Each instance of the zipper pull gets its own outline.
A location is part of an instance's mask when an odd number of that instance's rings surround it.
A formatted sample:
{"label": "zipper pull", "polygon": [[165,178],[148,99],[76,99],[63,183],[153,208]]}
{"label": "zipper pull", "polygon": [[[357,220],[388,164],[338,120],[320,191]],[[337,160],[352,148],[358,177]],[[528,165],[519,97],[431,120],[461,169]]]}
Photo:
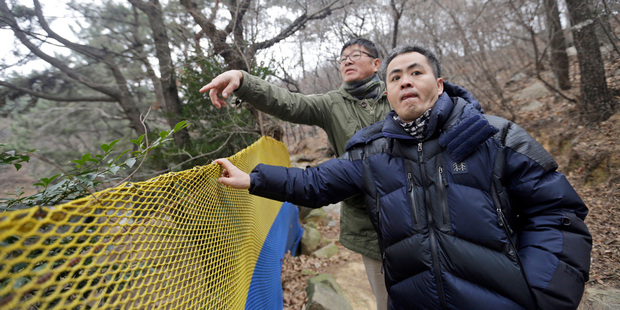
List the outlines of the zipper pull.
{"label": "zipper pull", "polygon": [[413,185],[412,176],[410,172],[407,173],[408,190],[408,191],[412,191]]}
{"label": "zipper pull", "polygon": [[422,148],[422,142],[419,142],[418,145],[418,156],[419,164],[423,165],[424,163],[424,156]]}
{"label": "zipper pull", "polygon": [[443,167],[439,167],[438,170],[439,168],[439,175],[442,183],[444,187],[448,187],[448,183],[443,173]]}

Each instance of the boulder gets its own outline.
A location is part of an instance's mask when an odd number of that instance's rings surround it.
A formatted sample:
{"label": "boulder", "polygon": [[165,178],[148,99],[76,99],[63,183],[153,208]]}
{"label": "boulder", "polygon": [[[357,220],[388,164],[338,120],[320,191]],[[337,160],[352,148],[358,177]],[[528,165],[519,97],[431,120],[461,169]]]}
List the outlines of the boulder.
{"label": "boulder", "polygon": [[326,225],[329,221],[326,211],[322,208],[317,208],[319,209],[314,209],[304,218],[302,222],[303,224],[312,223],[316,223],[317,225],[322,226]]}
{"label": "boulder", "polygon": [[533,101],[526,102],[521,105],[520,110],[523,111],[535,111],[543,108],[545,104],[537,100],[531,100]]}
{"label": "boulder", "polygon": [[546,96],[550,94],[550,92],[543,83],[537,81],[531,85],[523,89],[517,93],[514,97],[514,99],[521,100],[533,100],[541,98]]}
{"label": "boulder", "polygon": [[329,258],[338,253],[338,248],[336,244],[332,242],[326,246],[323,247],[313,252],[312,255],[319,258]]}
{"label": "boulder", "polygon": [[308,300],[306,307],[307,310],[353,310],[343,291],[331,274],[321,274],[308,279],[306,289]]}
{"label": "boulder", "polygon": [[315,251],[319,247],[321,240],[321,233],[317,229],[312,227],[309,225],[304,225],[304,233],[300,241],[301,245],[301,254],[309,255]]}

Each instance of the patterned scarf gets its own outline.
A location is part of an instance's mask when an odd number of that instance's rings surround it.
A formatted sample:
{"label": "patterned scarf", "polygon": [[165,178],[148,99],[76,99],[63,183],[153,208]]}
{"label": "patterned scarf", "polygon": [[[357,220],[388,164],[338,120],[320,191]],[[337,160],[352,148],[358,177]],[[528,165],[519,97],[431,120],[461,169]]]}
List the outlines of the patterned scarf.
{"label": "patterned scarf", "polygon": [[370,98],[375,99],[379,96],[380,92],[380,79],[377,74],[373,74],[373,75],[363,80],[351,82],[344,82],[343,85],[345,90],[353,96],[359,100]]}
{"label": "patterned scarf", "polygon": [[420,140],[424,139],[427,127],[428,122],[430,118],[431,112],[432,109],[428,109],[419,117],[413,121],[407,123],[407,122],[402,121],[398,115],[393,116],[393,119],[403,127],[403,129],[416,139]]}

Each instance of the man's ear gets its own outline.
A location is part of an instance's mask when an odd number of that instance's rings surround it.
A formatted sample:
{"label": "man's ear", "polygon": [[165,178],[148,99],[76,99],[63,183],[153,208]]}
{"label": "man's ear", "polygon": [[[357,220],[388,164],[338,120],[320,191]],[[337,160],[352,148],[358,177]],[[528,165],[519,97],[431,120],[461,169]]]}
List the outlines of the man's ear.
{"label": "man's ear", "polygon": [[381,60],[379,58],[375,58],[373,62],[374,68],[374,72],[377,72],[380,68],[381,64]]}
{"label": "man's ear", "polygon": [[438,95],[441,95],[442,94],[444,89],[443,84],[443,78],[439,78],[437,79],[438,87]]}

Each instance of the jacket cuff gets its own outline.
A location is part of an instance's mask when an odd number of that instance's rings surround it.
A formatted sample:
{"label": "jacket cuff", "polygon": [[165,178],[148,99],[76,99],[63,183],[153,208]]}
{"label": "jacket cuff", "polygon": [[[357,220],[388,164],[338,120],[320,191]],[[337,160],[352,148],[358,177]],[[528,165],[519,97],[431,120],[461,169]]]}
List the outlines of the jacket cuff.
{"label": "jacket cuff", "polygon": [[232,92],[239,97],[248,92],[250,89],[249,85],[253,84],[249,81],[254,78],[254,76],[247,72],[242,70],[238,70],[242,72],[243,77],[238,88]]}
{"label": "jacket cuff", "polygon": [[250,172],[249,177],[250,175],[250,186],[248,189],[249,193],[251,193],[253,192],[255,187],[256,181],[255,181],[258,176],[258,165]]}

